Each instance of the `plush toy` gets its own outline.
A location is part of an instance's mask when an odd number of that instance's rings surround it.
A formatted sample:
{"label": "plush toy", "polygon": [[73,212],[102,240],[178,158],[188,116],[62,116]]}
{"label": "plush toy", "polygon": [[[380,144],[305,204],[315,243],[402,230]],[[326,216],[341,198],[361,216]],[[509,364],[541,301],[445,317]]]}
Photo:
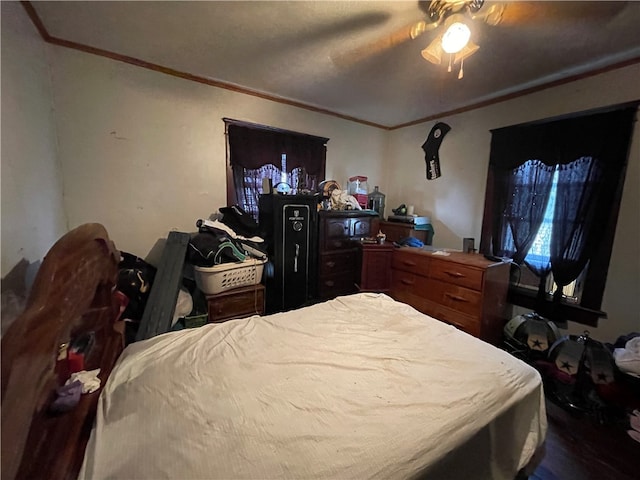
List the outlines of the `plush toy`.
{"label": "plush toy", "polygon": [[353,196],[348,194],[346,190],[342,190],[334,189],[331,193],[331,198],[330,196],[332,210],[362,210],[361,206],[358,203],[357,199]]}

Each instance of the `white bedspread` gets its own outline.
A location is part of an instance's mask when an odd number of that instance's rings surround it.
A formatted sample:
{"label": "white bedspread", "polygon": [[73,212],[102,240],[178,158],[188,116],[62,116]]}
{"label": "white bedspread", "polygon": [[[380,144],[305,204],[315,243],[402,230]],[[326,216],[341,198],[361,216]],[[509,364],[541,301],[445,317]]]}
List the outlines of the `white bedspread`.
{"label": "white bedspread", "polygon": [[126,349],[101,393],[96,422],[79,478],[217,479],[358,479],[375,478],[512,479],[544,439],[546,421],[541,380],[536,370],[498,349],[381,294],[356,294],[291,312],[232,321],[166,334],[131,345]]}

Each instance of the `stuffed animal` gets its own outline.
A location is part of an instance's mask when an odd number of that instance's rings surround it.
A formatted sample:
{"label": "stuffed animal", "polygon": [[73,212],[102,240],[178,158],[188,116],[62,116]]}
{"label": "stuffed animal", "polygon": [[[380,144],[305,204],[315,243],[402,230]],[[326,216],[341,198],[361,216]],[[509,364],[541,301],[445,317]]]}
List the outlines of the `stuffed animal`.
{"label": "stuffed animal", "polygon": [[342,190],[334,189],[331,193],[331,209],[334,210],[363,210],[354,196],[348,194],[346,190]]}

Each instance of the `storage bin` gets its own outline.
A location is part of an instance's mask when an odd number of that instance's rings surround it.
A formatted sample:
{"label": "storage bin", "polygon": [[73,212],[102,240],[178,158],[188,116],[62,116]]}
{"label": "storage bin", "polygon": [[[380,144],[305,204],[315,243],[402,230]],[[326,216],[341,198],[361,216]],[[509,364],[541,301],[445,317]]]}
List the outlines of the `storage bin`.
{"label": "storage bin", "polygon": [[235,288],[259,284],[261,282],[264,265],[267,261],[250,258],[242,262],[234,263],[225,263],[208,267],[194,266],[196,284],[201,291],[206,295],[211,295],[219,293]]}
{"label": "storage bin", "polygon": [[188,316],[184,317],[184,322],[185,328],[197,328],[202,326],[207,323],[208,315],[206,314],[200,314],[202,315]]}

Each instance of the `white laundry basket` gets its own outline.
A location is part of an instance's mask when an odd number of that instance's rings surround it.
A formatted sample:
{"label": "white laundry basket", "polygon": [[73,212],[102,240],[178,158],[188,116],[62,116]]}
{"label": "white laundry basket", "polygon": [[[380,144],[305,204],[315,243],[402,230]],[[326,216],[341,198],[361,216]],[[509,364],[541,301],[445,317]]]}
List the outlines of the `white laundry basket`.
{"label": "white laundry basket", "polygon": [[249,258],[242,262],[232,263],[225,263],[209,267],[194,266],[196,284],[201,291],[207,295],[217,294],[235,288],[259,284],[261,282],[264,265],[267,261],[251,258]]}

